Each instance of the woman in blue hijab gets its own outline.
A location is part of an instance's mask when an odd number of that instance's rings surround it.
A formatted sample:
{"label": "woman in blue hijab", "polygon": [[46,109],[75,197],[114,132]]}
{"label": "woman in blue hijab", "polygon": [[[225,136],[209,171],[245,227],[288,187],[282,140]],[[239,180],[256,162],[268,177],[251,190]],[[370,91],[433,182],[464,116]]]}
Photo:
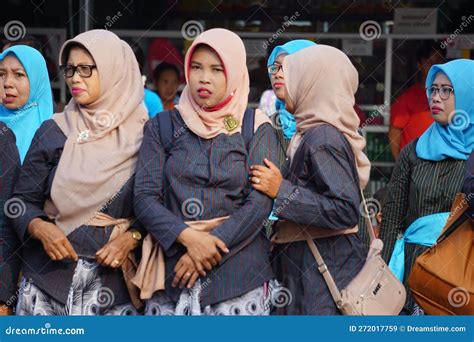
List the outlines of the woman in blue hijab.
{"label": "woman in blue hijab", "polygon": [[[386,203],[382,210],[383,217],[381,226],[380,235],[385,244],[384,255],[392,272],[405,282],[408,292],[407,303],[404,311],[409,314],[423,314],[422,309],[415,304],[411,295],[407,280],[416,258],[428,248],[434,244],[447,220],[456,193],[462,190],[466,162],[474,146],[474,60],[460,59],[443,64],[431,66],[426,82],[427,97],[434,122],[419,139],[412,142],[403,149],[398,160],[388,187]],[[448,259],[445,266],[449,267]]]}
{"label": "woman in blue hijab", "polygon": [[285,97],[284,75],[282,68],[283,59],[287,56],[295,53],[305,48],[315,45],[314,42],[307,40],[294,40],[282,45],[274,48],[267,62],[268,71],[273,91],[276,96],[276,101],[275,105],[277,112],[272,118],[276,128],[282,131],[284,138],[284,151],[286,152],[287,145],[296,132],[296,122],[293,115],[286,110],[284,101]]}
{"label": "woman in blue hijab", "polygon": [[53,113],[53,100],[47,68],[45,60],[39,51],[31,47],[22,45],[19,45],[9,48],[0,54],[0,85],[3,89],[2,105],[0,105],[0,121],[4,122],[14,133],[16,138],[16,143],[20,157],[21,162],[23,162],[33,137],[42,122],[50,118]]}

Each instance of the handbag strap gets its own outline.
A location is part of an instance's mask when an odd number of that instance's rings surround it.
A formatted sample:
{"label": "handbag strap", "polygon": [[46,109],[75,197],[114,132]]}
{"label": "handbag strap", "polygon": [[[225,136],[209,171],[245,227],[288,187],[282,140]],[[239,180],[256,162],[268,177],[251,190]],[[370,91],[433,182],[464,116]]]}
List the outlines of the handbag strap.
{"label": "handbag strap", "polygon": [[335,303],[339,309],[342,302],[342,298],[339,290],[320,253],[315,243],[309,234],[305,230],[304,233],[306,236],[306,241],[317,263],[319,271],[323,277],[327,285]]}
{"label": "handbag strap", "polygon": [[[317,263],[319,271],[323,277],[327,285],[335,303],[339,309],[342,304],[342,298],[339,290],[326,264],[315,243],[309,233],[305,230],[302,230],[306,237],[306,241]],[[369,215],[365,197],[361,188],[360,190],[364,211],[363,215],[366,219],[371,243],[376,239],[374,229]]]}

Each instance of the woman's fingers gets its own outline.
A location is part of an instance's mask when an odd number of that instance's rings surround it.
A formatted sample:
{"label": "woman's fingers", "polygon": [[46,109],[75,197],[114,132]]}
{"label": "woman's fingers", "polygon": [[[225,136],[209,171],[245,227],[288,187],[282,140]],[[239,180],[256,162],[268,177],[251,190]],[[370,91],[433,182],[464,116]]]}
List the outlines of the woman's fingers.
{"label": "woman's fingers", "polygon": [[266,166],[262,165],[252,165],[251,167],[250,165],[250,170],[253,171],[265,172],[268,168]]}
{"label": "woman's fingers", "polygon": [[189,281],[188,282],[187,288],[189,289],[192,288],[199,276],[200,275],[196,272],[194,272],[191,277]]}
{"label": "woman's fingers", "polygon": [[180,288],[184,288],[186,285],[188,281],[191,277],[193,272],[191,270],[187,269],[186,270],[186,271],[181,279],[179,286]]}
{"label": "woman's fingers", "polygon": [[176,273],[174,278],[172,282],[172,287],[176,287],[180,282],[182,278],[186,271],[186,267],[180,267]]}
{"label": "woman's fingers", "polygon": [[78,256],[73,247],[69,241],[70,240],[66,240],[64,246],[67,251],[69,257],[75,261],[79,260],[78,259]]}
{"label": "woman's fingers", "polygon": [[274,171],[278,170],[279,172],[279,168],[272,162],[269,159],[265,158],[264,157],[264,161],[265,165],[273,171]]}

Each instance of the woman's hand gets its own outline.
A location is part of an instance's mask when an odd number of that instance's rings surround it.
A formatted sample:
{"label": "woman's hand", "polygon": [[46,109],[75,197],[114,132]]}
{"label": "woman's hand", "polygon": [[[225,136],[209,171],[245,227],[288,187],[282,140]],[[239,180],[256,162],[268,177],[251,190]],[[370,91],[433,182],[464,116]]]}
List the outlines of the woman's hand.
{"label": "woman's hand", "polygon": [[265,158],[264,162],[266,166],[260,165],[254,165],[250,167],[250,180],[254,189],[259,191],[263,193],[272,199],[276,198],[283,178],[281,173],[277,166],[269,160]]}
{"label": "woman's hand", "polygon": [[172,283],[172,287],[175,287],[179,285],[179,288],[184,288],[187,283],[187,288],[191,288],[199,277],[199,273],[193,261],[187,252],[180,259],[176,265],[174,271],[176,273]]}
{"label": "woman's hand", "polygon": [[63,230],[62,230],[54,224],[43,220],[39,218],[35,218],[29,223],[28,230],[29,234],[34,238],[42,242],[45,251],[52,260],[59,261],[68,258],[76,261],[78,260],[78,256],[68,239]]}
{"label": "woman's hand", "polygon": [[138,241],[133,238],[131,232],[127,231],[127,232],[118,236],[114,239],[110,241],[104,246],[99,250],[96,253],[97,262],[103,266],[107,267],[118,268],[122,265],[128,256],[130,252],[134,250],[139,244]]}
{"label": "woman's hand", "polygon": [[13,309],[10,307],[4,304],[0,304],[0,316],[6,316],[13,315]]}
{"label": "woman's hand", "polygon": [[188,254],[194,263],[198,271],[204,277],[206,274],[205,270],[209,271],[221,261],[222,257],[220,251],[227,253],[229,252],[224,242],[217,237],[205,232],[202,232],[188,227],[187,229],[183,230],[178,237],[177,241],[186,247]]}

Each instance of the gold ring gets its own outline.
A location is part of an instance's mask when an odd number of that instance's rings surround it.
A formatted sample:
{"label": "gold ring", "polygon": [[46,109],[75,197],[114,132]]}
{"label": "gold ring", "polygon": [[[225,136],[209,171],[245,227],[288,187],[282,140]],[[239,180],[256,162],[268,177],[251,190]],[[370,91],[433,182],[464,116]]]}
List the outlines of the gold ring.
{"label": "gold ring", "polygon": [[112,264],[114,265],[118,265],[120,262],[117,260],[113,260]]}
{"label": "gold ring", "polygon": [[257,184],[260,184],[260,179],[259,178],[255,178],[254,182]]}

